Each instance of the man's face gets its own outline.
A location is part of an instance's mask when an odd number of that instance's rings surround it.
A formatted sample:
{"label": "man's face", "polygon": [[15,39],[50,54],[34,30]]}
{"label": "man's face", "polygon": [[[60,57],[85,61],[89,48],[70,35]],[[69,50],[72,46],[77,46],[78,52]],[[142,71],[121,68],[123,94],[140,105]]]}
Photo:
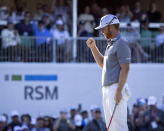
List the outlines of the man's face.
{"label": "man's face", "polygon": [[14,28],[14,25],[11,23],[8,24],[8,29],[11,30],[15,29]]}
{"label": "man's face", "polygon": [[138,112],[139,108],[139,107],[134,106],[132,110],[133,114],[136,114]]}
{"label": "man's face", "polygon": [[87,112],[86,112],[82,113],[82,115],[83,119],[88,118],[88,116]]}
{"label": "man's face", "polygon": [[25,21],[28,22],[30,21],[30,13],[27,13],[24,18]]}
{"label": "man's face", "polygon": [[27,125],[30,124],[30,119],[29,118],[25,116],[23,119],[23,123],[24,121]]}
{"label": "man's face", "polygon": [[19,121],[19,117],[17,116],[13,116],[12,119],[13,122],[16,123]]}
{"label": "man's face", "polygon": [[96,120],[100,120],[101,118],[101,112],[97,111],[95,113],[95,118]]}
{"label": "man's face", "polygon": [[41,119],[37,121],[37,127],[42,128],[43,128],[44,124],[44,120],[41,120]]}
{"label": "man's face", "polygon": [[142,105],[140,105],[139,108],[139,110],[141,110],[145,111],[146,109],[146,104]]}
{"label": "man's face", "polygon": [[48,16],[44,16],[43,18],[43,22],[46,24],[50,23],[49,22],[49,17]]}
{"label": "man's face", "polygon": [[51,123],[49,123],[49,118],[47,117],[45,117],[44,120],[44,125],[47,126]]}
{"label": "man's face", "polygon": [[95,112],[92,110],[90,111],[93,118],[95,118]]}
{"label": "man's face", "polygon": [[61,119],[63,120],[67,120],[67,113],[65,112],[61,112],[60,115]]}
{"label": "man's face", "polygon": [[112,33],[114,29],[114,26],[112,25],[108,25],[110,26],[107,26],[101,29],[101,31],[105,38],[110,39],[112,39]]}
{"label": "man's face", "polygon": [[57,27],[59,31],[63,31],[64,27],[64,25],[57,25]]}
{"label": "man's face", "polygon": [[72,109],[70,113],[73,118],[76,114],[76,110]]}

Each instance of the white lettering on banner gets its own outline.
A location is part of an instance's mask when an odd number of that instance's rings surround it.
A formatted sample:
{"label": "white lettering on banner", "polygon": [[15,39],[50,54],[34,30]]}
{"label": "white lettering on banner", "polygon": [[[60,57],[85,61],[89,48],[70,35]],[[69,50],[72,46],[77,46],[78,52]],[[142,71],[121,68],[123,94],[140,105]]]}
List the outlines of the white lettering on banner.
{"label": "white lettering on banner", "polygon": [[58,100],[58,87],[56,86],[51,88],[48,86],[38,86],[34,87],[30,86],[25,86],[24,89],[24,96],[25,100],[44,100],[42,99],[47,100],[54,100],[54,99]]}

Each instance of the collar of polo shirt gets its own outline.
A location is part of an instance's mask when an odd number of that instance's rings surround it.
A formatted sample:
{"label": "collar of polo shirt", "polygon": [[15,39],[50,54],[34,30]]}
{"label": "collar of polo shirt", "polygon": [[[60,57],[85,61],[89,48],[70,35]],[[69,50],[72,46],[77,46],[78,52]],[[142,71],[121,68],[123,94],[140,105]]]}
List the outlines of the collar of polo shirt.
{"label": "collar of polo shirt", "polygon": [[120,33],[116,35],[113,39],[109,39],[107,40],[109,44],[110,42],[110,44],[116,42],[120,37]]}

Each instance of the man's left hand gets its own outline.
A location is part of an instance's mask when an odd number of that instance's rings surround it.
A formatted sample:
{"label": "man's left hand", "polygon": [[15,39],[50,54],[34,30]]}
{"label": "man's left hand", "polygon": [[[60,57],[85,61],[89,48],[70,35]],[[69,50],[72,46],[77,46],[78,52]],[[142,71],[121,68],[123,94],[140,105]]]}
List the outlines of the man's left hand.
{"label": "man's left hand", "polygon": [[122,96],[122,92],[120,90],[116,90],[116,93],[114,98],[116,102],[116,104],[119,104],[120,100],[121,102]]}

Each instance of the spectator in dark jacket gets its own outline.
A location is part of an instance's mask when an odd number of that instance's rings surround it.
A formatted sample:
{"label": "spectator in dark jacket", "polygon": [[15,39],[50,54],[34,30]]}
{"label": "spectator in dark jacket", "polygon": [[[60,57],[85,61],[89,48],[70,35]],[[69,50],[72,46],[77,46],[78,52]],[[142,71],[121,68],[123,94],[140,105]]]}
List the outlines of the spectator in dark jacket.
{"label": "spectator in dark jacket", "polygon": [[6,125],[6,118],[2,115],[0,115],[0,131],[5,131]]}
{"label": "spectator in dark jacket", "polygon": [[45,127],[44,126],[44,119],[41,117],[39,117],[37,118],[36,127],[35,127],[30,131],[50,131],[50,129]]}
{"label": "spectator in dark jacket", "polygon": [[164,112],[162,110],[158,109],[156,105],[157,105],[157,101],[156,97],[152,96],[150,96],[148,100],[149,110],[146,117],[147,117],[148,129],[150,131],[164,131]]}
{"label": "spectator in dark jacket", "polygon": [[157,10],[157,6],[155,2],[154,2],[150,4],[150,7],[148,12],[147,13],[149,22],[160,22],[161,16],[161,15],[160,11]]}
{"label": "spectator in dark jacket", "polygon": [[134,126],[136,130],[137,131],[147,131],[147,122],[146,118],[147,108],[145,99],[141,98],[139,100],[138,98],[137,105],[137,111],[134,113],[133,111],[134,115]]}
{"label": "spectator in dark jacket", "polygon": [[83,131],[106,131],[107,129],[106,130],[106,125],[104,121],[102,120],[101,115],[101,110],[98,108],[94,110],[95,114],[95,118],[86,125],[86,127],[84,127]]}
{"label": "spectator in dark jacket", "polygon": [[24,16],[24,20],[17,24],[15,25],[17,26],[15,26],[21,36],[32,36],[33,35],[32,30],[32,24],[30,23],[30,19],[31,15],[30,12],[26,12]]}
{"label": "spectator in dark jacket", "polygon": [[8,124],[8,128],[11,128],[13,130],[15,126],[21,126],[21,124],[19,120],[19,115],[17,111],[12,111],[11,115],[11,119],[12,119],[11,123]]}
{"label": "spectator in dark jacket", "polygon": [[148,17],[146,15],[141,8],[140,2],[137,1],[135,4],[135,7],[133,11],[133,16],[132,20],[135,21],[141,22],[142,21],[146,19]]}

